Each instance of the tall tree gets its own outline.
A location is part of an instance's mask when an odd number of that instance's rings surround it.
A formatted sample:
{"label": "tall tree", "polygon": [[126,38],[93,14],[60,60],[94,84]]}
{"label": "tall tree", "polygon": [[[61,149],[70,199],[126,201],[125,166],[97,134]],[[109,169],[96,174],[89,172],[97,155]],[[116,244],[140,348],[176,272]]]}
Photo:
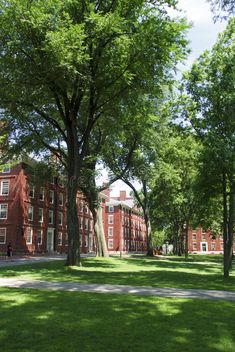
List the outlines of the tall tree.
{"label": "tall tree", "polygon": [[211,5],[211,9],[214,14],[214,19],[217,20],[220,18],[225,18],[229,15],[234,15],[235,13],[235,4],[234,0],[207,0]]}
{"label": "tall tree", "polygon": [[217,174],[220,180],[219,187],[216,192],[222,196],[223,210],[223,226],[224,248],[224,276],[227,277],[231,269],[233,248],[234,212],[235,174],[235,121],[234,117],[235,97],[234,93],[235,87],[235,68],[234,64],[235,60],[235,19],[231,18],[225,31],[221,34],[210,52],[204,52],[194,64],[190,72],[185,75],[185,86],[189,94],[194,101],[196,114],[191,116],[190,121],[210,153],[212,162],[208,163],[208,166],[213,168],[213,172]]}
{"label": "tall tree", "polygon": [[67,265],[75,265],[80,262],[79,240],[79,230],[76,205],[76,196],[83,171],[89,158],[97,157],[96,146],[97,140],[96,135],[104,126],[118,124],[125,107],[142,103],[141,97],[147,94],[150,98],[158,92],[162,84],[171,74],[171,69],[175,67],[176,61],[185,55],[185,43],[184,32],[187,27],[184,20],[169,18],[166,9],[176,2],[172,0],[160,1],[134,0],[130,2],[123,0],[91,1],[65,0],[41,0],[37,1],[19,0],[0,0],[0,7],[0,106],[3,116],[8,119],[11,130],[10,137],[12,148],[12,155],[23,150],[29,153],[33,152],[42,156],[49,153],[54,154],[65,168],[68,180],[67,186],[68,200],[68,250]]}

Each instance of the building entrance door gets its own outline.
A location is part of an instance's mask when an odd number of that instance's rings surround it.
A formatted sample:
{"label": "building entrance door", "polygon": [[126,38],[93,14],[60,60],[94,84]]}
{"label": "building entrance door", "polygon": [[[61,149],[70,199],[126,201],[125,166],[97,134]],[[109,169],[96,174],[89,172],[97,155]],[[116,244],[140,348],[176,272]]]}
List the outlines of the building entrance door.
{"label": "building entrance door", "polygon": [[49,253],[54,251],[54,229],[52,228],[48,228],[47,233],[47,250]]}
{"label": "building entrance door", "polygon": [[201,252],[207,252],[208,250],[208,246],[207,242],[201,242]]}

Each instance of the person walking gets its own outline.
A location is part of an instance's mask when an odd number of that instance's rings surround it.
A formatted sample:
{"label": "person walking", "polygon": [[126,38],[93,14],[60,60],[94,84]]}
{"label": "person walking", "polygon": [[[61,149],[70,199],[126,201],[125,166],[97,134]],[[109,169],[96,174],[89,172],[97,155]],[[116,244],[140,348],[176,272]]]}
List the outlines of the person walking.
{"label": "person walking", "polygon": [[10,260],[8,259],[12,260],[13,249],[12,248],[11,242],[9,242],[7,246],[7,259]]}

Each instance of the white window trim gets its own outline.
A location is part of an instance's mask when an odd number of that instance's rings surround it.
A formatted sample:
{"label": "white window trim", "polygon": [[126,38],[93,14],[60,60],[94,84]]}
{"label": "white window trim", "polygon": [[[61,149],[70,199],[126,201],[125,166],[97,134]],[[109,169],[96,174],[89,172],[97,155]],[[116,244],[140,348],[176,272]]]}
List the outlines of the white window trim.
{"label": "white window trim", "polygon": [[59,195],[59,205],[62,206],[64,205],[64,194],[60,192]]}
{"label": "white window trim", "polygon": [[[29,187],[29,196],[30,198],[34,198],[35,194],[35,185],[34,187],[33,185]],[[30,195],[30,193],[32,190],[32,195]]]}
{"label": "white window trim", "polygon": [[[33,221],[34,217],[34,206],[30,205],[29,206],[28,219],[29,221]],[[31,208],[31,212],[30,214],[30,210]]]}
{"label": "white window trim", "polygon": [[[3,236],[4,237],[4,241],[2,242],[0,242],[0,244],[6,244],[6,228],[0,228],[0,236]],[[5,233],[2,233],[3,232]]]}
{"label": "white window trim", "polygon": [[54,222],[54,211],[53,210],[49,210],[48,217],[48,224],[53,224]]}
{"label": "white window trim", "polygon": [[[27,228],[26,235],[26,244],[32,244],[33,236],[32,228]],[[30,229],[30,241],[28,241],[28,232]]]}
{"label": "white window trim", "polygon": [[40,201],[44,201],[45,199],[45,188],[44,187],[40,187],[39,194],[39,199]]}
{"label": "white window trim", "polygon": [[108,249],[113,249],[113,239],[108,239]]}
{"label": "white window trim", "polygon": [[113,227],[108,227],[108,237],[113,237]]}
{"label": "white window trim", "polygon": [[58,225],[61,226],[63,225],[63,214],[64,213],[60,212],[58,214]]}
{"label": "white window trim", "polygon": [[114,212],[114,206],[113,205],[109,205],[109,212]]}
{"label": "white window trim", "polygon": [[[114,220],[113,215],[108,215],[108,224],[113,224],[114,222]],[[112,219],[112,220],[111,221],[111,219]]]}
{"label": "white window trim", "polygon": [[[39,208],[38,211],[38,221],[39,223],[43,223],[44,217],[44,213],[43,208]],[[40,221],[39,216],[39,214],[41,209],[42,211],[42,217]]]}
{"label": "white window trim", "polygon": [[[1,196],[5,196],[9,195],[9,191],[10,181],[8,180],[2,180],[1,183],[1,194],[0,192]],[[6,183],[8,184],[7,191],[8,192],[3,194],[3,184]]]}
{"label": "white window trim", "polygon": [[[49,190],[49,202],[50,204],[54,204],[54,199],[55,195],[53,190]],[[52,194],[52,198],[51,196]]]}
{"label": "white window trim", "polygon": [[0,215],[2,211],[2,206],[6,206],[6,217],[0,217],[0,219],[7,219],[8,217],[8,204],[7,204],[3,203],[5,204],[0,204]]}

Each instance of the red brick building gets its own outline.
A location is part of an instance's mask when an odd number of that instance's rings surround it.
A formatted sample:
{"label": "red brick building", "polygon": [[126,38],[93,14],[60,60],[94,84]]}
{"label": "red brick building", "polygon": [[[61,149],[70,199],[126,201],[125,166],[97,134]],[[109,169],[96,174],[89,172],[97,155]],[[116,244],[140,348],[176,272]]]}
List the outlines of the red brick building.
{"label": "red brick building", "polygon": [[120,197],[111,197],[108,191],[106,189],[106,194],[108,198],[106,203],[106,207],[105,226],[104,225],[108,249],[109,251],[113,251],[115,252],[119,251],[130,252],[141,252],[146,251],[147,244],[146,241],[146,229],[143,217],[140,212],[134,205],[132,196],[127,198],[126,191],[120,191]]}
{"label": "red brick building", "polygon": [[[6,252],[7,243],[11,242],[15,252],[59,252],[63,253],[67,252],[67,227],[66,216],[67,212],[66,201],[67,201],[66,190],[59,178],[52,178],[41,185],[36,186],[32,182],[32,178],[27,171],[27,165],[22,162],[0,173],[0,252]],[[125,192],[121,192],[121,197],[119,200],[110,198],[109,190],[105,190],[100,196],[103,213],[103,217],[104,229],[108,248],[110,252],[123,251],[143,251],[146,247],[145,228],[143,219],[138,210],[131,203],[131,197],[127,198]],[[93,222],[91,213],[83,194],[78,192],[77,199],[77,203],[81,240],[81,253],[95,252],[96,247],[93,229]]]}
{"label": "red brick building", "polygon": [[[196,230],[192,230],[192,228],[189,232],[189,251],[190,253],[201,254],[201,253],[222,254],[223,252],[223,236],[219,235],[216,236],[212,235],[210,231],[205,231],[200,227],[199,226]],[[235,253],[235,242],[233,249]]]}

